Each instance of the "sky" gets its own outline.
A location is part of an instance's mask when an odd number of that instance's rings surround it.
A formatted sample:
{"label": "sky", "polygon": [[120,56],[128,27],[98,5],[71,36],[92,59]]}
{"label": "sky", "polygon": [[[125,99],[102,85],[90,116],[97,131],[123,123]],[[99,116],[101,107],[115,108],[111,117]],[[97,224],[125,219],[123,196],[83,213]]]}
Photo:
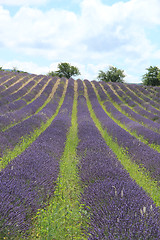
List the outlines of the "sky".
{"label": "sky", "polygon": [[141,83],[143,74],[147,72],[146,68],[150,66],[155,66],[160,67],[160,0],[68,0],[0,0],[0,66],[6,69],[12,69],[16,67],[17,69],[37,74],[48,74],[48,72],[57,70],[58,63],[67,62],[78,68],[82,74],[75,78],[92,80],[96,80],[100,70],[107,71],[111,65],[125,71],[125,82],[130,83]]}

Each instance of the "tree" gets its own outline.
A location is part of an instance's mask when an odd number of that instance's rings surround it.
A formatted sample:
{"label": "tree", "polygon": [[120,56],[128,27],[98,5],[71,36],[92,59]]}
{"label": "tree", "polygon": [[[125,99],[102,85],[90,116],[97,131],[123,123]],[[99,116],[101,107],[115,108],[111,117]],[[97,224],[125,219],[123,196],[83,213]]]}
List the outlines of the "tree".
{"label": "tree", "polygon": [[58,76],[58,73],[55,71],[56,72],[52,71],[48,73],[48,77],[49,76],[53,77]]}
{"label": "tree", "polygon": [[109,70],[105,72],[101,70],[100,70],[97,78],[102,81],[109,82],[119,82],[123,83],[125,81],[123,80],[125,76],[124,71],[125,70],[117,69],[117,68],[113,66],[109,66]]}
{"label": "tree", "polygon": [[149,68],[146,68],[147,71],[149,71],[142,76],[142,81],[144,85],[151,86],[160,86],[160,69],[156,66],[152,67],[154,66],[150,66]]}
{"label": "tree", "polygon": [[59,63],[58,66],[58,70],[54,72],[53,71],[48,74],[49,76],[53,76],[64,77],[68,78],[68,79],[73,76],[80,75],[80,72],[78,68],[74,66],[72,66],[68,63],[64,62],[66,63]]}

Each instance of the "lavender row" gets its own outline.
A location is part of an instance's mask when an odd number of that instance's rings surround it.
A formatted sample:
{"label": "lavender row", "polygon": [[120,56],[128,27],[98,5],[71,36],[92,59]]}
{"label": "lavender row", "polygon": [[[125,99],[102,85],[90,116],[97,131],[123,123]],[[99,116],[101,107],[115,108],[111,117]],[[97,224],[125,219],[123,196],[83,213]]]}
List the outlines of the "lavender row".
{"label": "lavender row", "polygon": [[6,89],[5,84],[9,82],[9,80],[15,76],[17,76],[13,73],[8,73],[7,75],[5,71],[3,75],[0,79],[0,93],[4,90]]}
{"label": "lavender row", "polygon": [[[87,212],[89,213],[90,217],[86,231],[89,240],[97,240],[129,239],[160,239],[160,226],[159,228],[160,218],[159,209],[155,207],[154,203],[138,185],[132,180],[127,172],[123,168],[112,151],[106,144],[104,140],[95,126],[91,118],[87,107],[86,100],[83,95],[79,95],[78,100],[78,132],[79,144],[77,150],[78,155],[80,156],[79,173],[82,184],[83,192],[81,201],[86,207]],[[82,93],[83,86],[82,82],[78,81],[78,91]],[[95,99],[90,91],[90,97]]]}
{"label": "lavender row", "polygon": [[121,109],[125,111],[130,116],[140,123],[141,123],[153,130],[156,131],[160,132],[160,124],[157,122],[151,121],[153,120],[148,119],[143,116],[142,116],[139,114],[138,114],[130,109],[130,108],[125,105],[120,107],[122,108]]}
{"label": "lavender row", "polygon": [[[142,98],[145,102],[150,104],[154,106],[155,107],[160,109],[160,104],[158,103],[157,103],[151,99],[151,98],[154,96],[150,94],[149,91],[148,91],[142,87],[137,85],[135,85],[131,84],[133,85],[128,85],[129,88],[133,91],[134,91],[135,94],[139,96],[138,97]],[[157,99],[158,101],[159,103],[159,98]]]}
{"label": "lavender row", "polygon": [[[160,144],[160,136],[159,134],[155,132],[150,129],[148,129],[140,124],[132,120],[123,114],[115,108],[111,101],[106,101],[105,100],[104,105],[107,111],[111,113],[114,118],[122,123],[126,127],[130,130],[137,133],[138,136],[143,136],[143,138],[147,140],[149,144],[153,144],[152,143],[156,144]],[[99,87],[98,89],[96,86],[96,88],[101,99],[102,101],[103,96],[103,92],[101,88]],[[159,124],[159,128],[160,130],[160,126]]]}
{"label": "lavender row", "polygon": [[[4,82],[4,86],[7,88],[11,87],[14,83],[15,85],[18,79],[19,80],[21,77],[22,79],[22,74],[18,74],[20,75],[16,75],[8,80],[5,84]],[[2,97],[3,95],[3,93],[1,92]]]}
{"label": "lavender row", "polygon": [[[104,82],[104,84],[102,81],[102,84],[105,89],[109,95],[111,99],[119,105],[123,104],[123,103],[120,99],[113,91],[110,87],[109,84],[108,84]],[[132,102],[131,101],[132,105],[136,104],[133,102]]]}
{"label": "lavender row", "polygon": [[[2,113],[3,114],[7,112],[11,112],[21,108],[27,105],[27,97],[30,101],[35,98],[36,94],[38,94],[38,93],[44,85],[45,83],[44,79],[43,79],[38,76],[37,76],[25,86],[13,95],[18,99],[14,101],[0,107],[0,110]],[[10,95],[7,99],[8,103],[9,102],[11,97]],[[36,81],[40,81],[37,85],[36,82]],[[36,84],[36,86],[34,85]]]}
{"label": "lavender row", "polygon": [[74,81],[69,79],[69,82],[65,98],[59,113],[48,128],[38,137],[36,141],[19,156],[12,161],[0,174],[0,212],[2,229],[1,230],[1,236],[7,228],[11,235],[16,234],[20,231],[23,234],[31,227],[32,219],[31,219],[38,209],[45,206],[50,198],[54,193],[55,186],[59,170],[59,161],[64,150],[67,132],[71,124],[71,116],[74,93]]}
{"label": "lavender row", "polygon": [[[156,131],[159,131],[160,127],[159,123],[151,120],[152,119],[155,119],[155,116],[151,114],[151,119],[147,118],[135,112],[130,108],[126,105],[122,104],[121,107],[121,109],[125,111],[130,116],[140,123],[142,123],[146,126],[147,126],[152,129]],[[117,87],[116,91],[119,96],[123,99],[126,99],[127,97],[127,96],[123,91],[118,88]],[[121,86],[124,85],[120,83],[117,85]],[[114,88],[115,90],[115,87]]]}
{"label": "lavender row", "polygon": [[[19,85],[19,82],[23,82],[24,77],[21,76],[22,77],[19,76],[15,76],[17,77],[12,78],[12,82],[14,79],[14,84],[11,84],[11,87],[8,82],[8,86],[6,86],[6,88],[2,93],[1,91],[0,96],[1,100],[2,98],[7,96],[11,94],[18,89]],[[30,76],[26,77],[24,78],[27,78],[28,80],[29,77]]]}
{"label": "lavender row", "polygon": [[65,79],[61,79],[61,81],[54,95],[48,104],[38,113],[34,115],[20,123],[10,128],[4,132],[1,132],[0,135],[0,158],[2,157],[3,159],[3,153],[4,153],[6,149],[13,150],[13,149],[16,145],[16,144],[20,142],[22,137],[28,136],[32,134],[35,129],[40,128],[41,124],[46,122],[49,118],[51,118],[54,113],[55,113],[59,103],[60,99],[62,96],[64,88],[64,85],[66,81]]}
{"label": "lavender row", "polygon": [[7,113],[3,116],[0,116],[1,126],[0,124],[0,129],[2,129],[8,126],[9,125],[14,124],[17,122],[21,121],[26,118],[34,114],[38,109],[38,108],[42,106],[47,99],[52,90],[57,79],[58,78],[53,78],[45,88],[42,94],[32,102],[30,104],[26,105],[22,108],[13,112]]}
{"label": "lavender row", "polygon": [[128,130],[135,132],[139,136],[143,136],[144,139],[150,144],[160,144],[160,134],[153,131],[144,127],[144,126],[130,119],[124,115],[119,111],[115,108],[111,102],[105,102],[104,105],[107,111],[111,113],[114,118],[118,120],[124,125],[128,128]]}
{"label": "lavender row", "polygon": [[[160,120],[159,116],[156,115],[147,111],[142,108],[132,100],[128,97],[128,91],[126,94],[125,91],[127,91],[125,87],[124,88],[124,84],[119,84],[119,85],[123,90],[124,91],[117,89],[116,90],[118,94],[123,100],[125,103],[131,107],[132,107],[133,110],[137,112],[144,118],[150,119],[152,121],[156,121],[158,124],[160,121]],[[105,89],[110,95],[111,99],[123,107],[124,105],[124,103],[116,96],[111,89],[109,90],[108,91],[109,87],[108,85],[103,83],[103,85]],[[117,86],[112,84],[112,85],[114,88]],[[116,99],[115,100],[115,95],[116,97]]]}
{"label": "lavender row", "polygon": [[[122,110],[131,117],[141,124],[142,123],[146,126],[153,130],[158,131],[160,131],[160,125],[157,123],[135,112],[120,100],[120,98],[119,97],[117,101],[117,97],[115,93],[110,89],[108,85],[101,83],[107,92],[110,96],[113,101],[114,98],[114,102],[119,105]],[[116,92],[121,98],[128,102],[128,98],[127,95],[116,85],[120,85],[120,82],[119,84],[115,84],[113,85]],[[94,84],[99,93],[100,97],[101,97],[101,101],[104,101],[105,103],[104,96],[103,98],[104,93],[101,87],[97,87],[101,84],[97,83],[99,82],[93,81]],[[111,104],[110,100],[107,104],[107,102],[104,104],[110,106]],[[131,103],[133,104],[129,104],[133,107],[134,106],[134,102]],[[129,102],[131,102],[130,99]],[[107,101],[108,99],[105,100]]]}
{"label": "lavender row", "polygon": [[160,95],[156,90],[155,87],[151,86],[142,86],[143,89],[147,91],[146,95],[150,95],[148,96],[154,101],[158,103],[159,103]]}
{"label": "lavender row", "polygon": [[[34,88],[33,87],[32,91],[29,91],[31,89],[27,87],[28,89],[29,93],[25,92],[25,96],[23,97],[24,101],[28,102],[32,100],[39,92],[43,87],[49,78],[49,77],[41,75],[34,76],[34,74],[32,77],[35,83],[38,82]],[[19,95],[18,98],[20,97]]]}
{"label": "lavender row", "polygon": [[[140,95],[138,90],[137,92],[137,88],[136,86],[132,84],[133,85],[128,85],[128,88],[132,90],[136,96],[137,94],[139,98],[143,99],[142,104],[141,102],[141,106],[147,110],[148,111],[153,113],[154,114],[158,114],[156,115],[160,116],[160,110],[158,110],[154,107],[160,108],[160,104],[156,104],[155,102],[150,99],[146,97],[141,94]],[[136,90],[136,94],[135,92]]]}
{"label": "lavender row", "polygon": [[156,94],[153,92],[151,92],[151,88],[148,88],[148,90],[143,87],[142,88],[141,86],[140,91],[144,94],[140,96],[143,97],[144,100],[148,102],[152,105],[159,109],[160,109],[160,103],[159,105],[160,98],[154,95]]}
{"label": "lavender row", "polygon": [[159,103],[159,99],[158,94],[154,89],[155,88],[151,86],[147,86],[141,85],[136,87],[140,90],[139,91],[143,93],[143,95],[148,96],[148,98],[153,100],[156,104]]}
{"label": "lavender row", "polygon": [[[9,103],[6,105],[3,104],[3,100],[2,103],[3,105],[1,106],[0,111],[3,113],[7,112],[7,108],[9,111],[13,111],[17,109],[21,108],[27,104],[27,99],[28,101],[28,102],[32,100],[44,85],[46,83],[46,79],[41,77],[41,75],[39,75],[34,78],[34,84],[32,81],[32,85],[28,85],[28,84],[25,86],[23,91],[18,91],[18,92],[14,94],[16,99],[18,99],[17,101],[15,100],[14,102],[10,102],[11,99],[12,101],[12,97],[10,96],[6,97],[5,101]],[[41,81],[31,90],[33,91],[30,91],[29,90],[31,86],[33,86],[35,83],[37,81]],[[23,97],[23,92],[25,92],[25,94]],[[28,91],[30,92],[28,93],[27,93]],[[13,110],[12,108],[13,106]]]}
{"label": "lavender row", "polygon": [[[15,100],[16,98],[16,93],[13,92],[17,92],[20,87],[24,84],[29,81],[30,77],[28,76],[23,78],[15,84],[13,85],[9,88],[4,91],[0,94],[1,99],[0,100],[0,106],[8,103]],[[14,95],[14,98],[12,99],[13,96],[11,95]]]}
{"label": "lavender row", "polygon": [[23,97],[23,101],[24,100],[27,102],[33,101],[32,100],[39,92],[50,78],[50,77],[39,75],[33,80],[38,81],[39,81],[37,85],[32,89],[32,91],[27,94]]}
{"label": "lavender row", "polygon": [[[102,103],[103,102],[110,101],[109,97],[105,94],[100,85],[99,82],[98,82],[94,80],[91,82],[93,82],[96,88],[100,95]],[[112,92],[110,88],[106,89],[110,92],[111,95],[112,93]],[[116,100],[116,101],[118,105],[119,100],[118,98],[117,100],[116,96],[113,97],[116,98]]]}
{"label": "lavender row", "polygon": [[[129,85],[125,85],[124,83],[123,89],[124,88],[127,94],[128,95],[132,98],[131,99],[141,105],[142,103],[143,105],[143,100],[136,96],[136,94],[131,90]],[[134,86],[134,84],[132,84],[132,89]]]}
{"label": "lavender row", "polygon": [[[134,102],[137,102],[141,105],[139,105],[135,103],[135,106],[133,106],[133,109],[137,112],[143,116],[144,116],[154,121],[160,122],[160,117],[159,113],[155,108],[155,112],[152,106],[148,105],[147,106],[147,110],[145,110],[146,106],[143,101],[126,88],[124,84],[122,86],[122,84],[120,85],[124,92],[125,90],[126,92],[126,94],[131,97]],[[139,101],[137,100],[138,98],[139,100]],[[158,113],[158,115],[156,114]]]}
{"label": "lavender row", "polygon": [[[14,111],[24,106],[25,104],[26,106],[26,101],[22,99],[21,99],[23,95],[27,94],[27,93],[35,84],[35,80],[31,78],[29,82],[27,84],[17,91],[9,96],[5,99],[7,104],[6,103],[5,105],[3,100],[3,105],[0,106],[0,112],[3,114],[10,111]],[[0,103],[1,105],[1,100]]]}
{"label": "lavender row", "polygon": [[7,75],[6,75],[1,78],[1,82],[2,84],[0,86],[0,93],[4,91],[6,88],[5,83],[13,76]]}
{"label": "lavender row", "polygon": [[12,72],[0,71],[0,85],[4,83],[5,79],[4,81],[4,77],[11,75],[13,75],[13,73]]}
{"label": "lavender row", "polygon": [[160,180],[160,153],[157,152],[152,149],[127,132],[122,128],[115,123],[104,111],[100,105],[98,101],[95,93],[90,83],[86,80],[85,82],[87,86],[89,98],[91,102],[93,109],[94,110],[97,117],[100,121],[102,125],[105,129],[107,129],[108,134],[112,136],[113,140],[113,141],[117,141],[118,145],[123,147],[123,148],[127,149],[129,155],[132,160],[133,161],[137,163],[140,167],[144,167],[149,171],[151,176],[158,181]]}
{"label": "lavender row", "polygon": [[154,114],[152,113],[147,111],[141,107],[137,105],[133,108],[134,110],[135,111],[139,113],[139,114],[145,117],[151,119],[149,120],[155,121],[159,123],[160,123],[160,116],[156,115],[158,114]]}

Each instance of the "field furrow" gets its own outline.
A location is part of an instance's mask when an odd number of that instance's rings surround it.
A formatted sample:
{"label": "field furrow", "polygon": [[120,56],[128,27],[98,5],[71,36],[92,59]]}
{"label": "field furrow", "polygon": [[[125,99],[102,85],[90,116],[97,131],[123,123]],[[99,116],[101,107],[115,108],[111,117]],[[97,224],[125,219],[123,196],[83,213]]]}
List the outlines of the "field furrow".
{"label": "field furrow", "polygon": [[[156,111],[159,116],[160,112],[160,104],[158,103],[157,103],[151,99],[151,95],[150,94],[147,98],[146,95],[146,91],[145,93],[141,91],[141,88],[134,84],[135,85],[129,85],[128,88],[136,95],[137,95],[138,98],[142,99],[144,108],[148,109],[148,107],[151,107],[152,110],[155,111],[156,114]],[[153,109],[152,107],[153,105]],[[150,108],[149,109],[150,111]]]}
{"label": "field furrow", "polygon": [[126,116],[120,111],[113,105],[111,101],[104,102],[100,99],[103,99],[103,95],[101,93],[100,88],[96,88],[94,84],[92,82],[92,85],[93,87],[99,102],[102,106],[102,107],[107,114],[113,121],[117,123],[117,125],[124,129],[132,135],[139,139],[142,142],[149,145],[150,147],[159,152],[160,152],[160,134],[149,129],[138,123],[137,123]]}
{"label": "field furrow", "polygon": [[78,80],[23,73],[4,71],[0,71],[0,239],[5,240],[35,239],[42,240],[68,240],[72,239],[81,240],[113,240],[117,239],[126,240],[156,240],[160,239],[160,87],[148,87],[141,85],[109,82],[111,83],[83,80]]}
{"label": "field furrow", "polygon": [[88,81],[84,81],[87,87],[89,98],[91,102],[93,109],[94,110],[97,117],[101,123],[104,129],[106,129],[109,135],[112,137],[113,141],[117,142],[120,148],[122,146],[128,153],[133,162],[137,163],[140,167],[142,167],[146,168],[154,179],[158,181],[160,180],[160,153],[159,153],[140,141],[140,140],[136,138],[115,123],[105,112],[99,103],[95,93],[90,82]]}
{"label": "field furrow", "polygon": [[65,95],[68,82],[64,79],[62,79],[60,83],[60,85],[58,80],[56,85],[53,89],[51,97],[44,107],[39,112],[27,119],[3,132],[0,133],[1,138],[0,155],[1,160],[0,163],[0,169],[4,168],[12,159],[23,152],[28,146],[32,144],[39,135],[50,125],[52,121],[58,113],[59,110],[63,102]]}
{"label": "field furrow", "polygon": [[[130,119],[134,121],[135,122],[139,123],[144,126],[156,132],[160,132],[160,124],[153,121],[139,114],[132,110],[132,108],[126,105],[122,100],[123,92],[117,87],[119,89],[116,89],[116,94],[120,100],[119,102],[119,99],[117,104],[117,101],[113,101],[112,99],[107,92],[102,84],[100,82],[100,86],[103,88],[98,87],[99,84],[96,82],[94,82],[95,86],[99,93],[101,98],[102,103],[104,100],[103,94],[104,96],[104,91],[105,93],[108,97],[109,102],[111,102],[114,106],[114,107]],[[107,102],[103,104],[107,105]],[[126,97],[127,99],[127,96]]]}
{"label": "field furrow", "polygon": [[30,102],[21,108],[13,112],[10,112],[5,114],[0,117],[0,121],[1,121],[0,127],[2,131],[5,131],[11,127],[22,121],[23,121],[33,115],[38,112],[46,101],[48,101],[48,99],[51,93],[52,89],[53,87],[54,89],[54,83],[55,85],[56,81],[53,77],[53,79],[49,79],[44,85],[43,87]]}
{"label": "field furrow", "polygon": [[16,76],[16,74],[12,73],[8,74],[6,74],[2,77],[0,79],[0,93],[4,93],[2,92],[4,91],[13,83],[14,83]]}
{"label": "field furrow", "polygon": [[[0,110],[2,113],[4,113],[4,110],[3,111],[1,110],[6,108],[7,110],[5,111],[9,110],[9,109],[8,105],[11,104],[21,98],[25,92],[25,91],[29,91],[28,90],[27,88],[33,84],[34,83],[33,78],[32,78],[29,76],[26,77],[24,77],[21,81],[16,84],[15,85],[15,86],[12,92],[8,93],[10,94],[8,96],[7,94],[3,96],[0,93]],[[28,86],[28,87],[24,87],[27,86]],[[8,90],[10,90],[9,88]]]}
{"label": "field furrow", "polygon": [[39,94],[40,89],[42,88],[45,83],[44,79],[38,76],[39,77],[33,77],[29,83],[25,85],[22,86],[22,88],[20,88],[18,92],[13,93],[14,96],[16,96],[14,101],[11,102],[6,105],[1,106],[1,111],[3,114],[7,112],[13,112],[16,110],[20,109],[31,102],[32,101],[37,98],[36,95]]}
{"label": "field furrow", "polygon": [[65,146],[66,136],[71,123],[71,118],[70,113],[72,108],[73,100],[72,95],[73,97],[73,80],[69,80],[68,86],[65,95],[65,97],[58,114],[54,118],[50,124],[32,144],[31,146],[26,149],[23,153],[11,161],[0,173],[0,197],[1,207],[0,211],[1,221],[1,236],[5,237],[9,236],[9,239],[20,239],[20,235],[31,227],[32,218],[36,213],[38,209],[45,206],[54,192],[59,170],[59,162]]}
{"label": "field furrow", "polygon": [[[141,123],[147,127],[148,126],[151,130],[152,128],[152,124],[155,129],[158,129],[160,125],[159,124],[159,117],[139,107],[139,105],[138,105],[128,97],[127,93],[126,93],[119,88],[117,84],[117,87],[116,88],[114,84],[114,89],[112,88],[114,90],[114,94],[113,92],[109,87],[108,89],[108,85],[103,85],[100,83],[103,89],[107,95],[109,95],[110,100],[119,108],[121,108],[124,114],[128,116],[134,118],[132,119],[140,123]],[[121,86],[123,85],[119,85]],[[120,87],[122,88],[124,87]]]}
{"label": "field furrow", "polygon": [[125,103],[130,106],[131,106],[133,110],[141,115],[154,121],[158,121],[159,124],[160,121],[160,116],[156,114],[158,113],[153,112],[148,109],[144,109],[146,108],[141,104],[142,102],[143,101],[134,94],[124,85],[120,85],[120,88],[126,93],[127,97],[128,98],[124,98]]}
{"label": "field furrow", "polygon": [[70,99],[74,96],[73,107],[70,111],[71,115],[71,126],[68,132],[65,147],[60,163],[60,169],[57,184],[53,198],[52,198],[48,207],[39,211],[37,218],[35,222],[35,227],[32,234],[32,239],[37,237],[37,239],[49,239],[47,240],[57,239],[61,240],[66,239],[86,239],[83,233],[82,228],[82,219],[81,212],[82,208],[79,201],[80,199],[81,187],[79,183],[78,170],[77,166],[78,160],[76,150],[78,142],[77,129],[77,83],[78,82],[74,81],[74,92],[70,93]]}
{"label": "field furrow", "polygon": [[[159,213],[152,199],[148,197],[144,190],[137,185],[131,178],[127,172],[120,163],[111,149],[107,146],[100,128],[97,129],[94,121],[96,121],[87,93],[87,89],[85,89],[85,97],[81,94],[78,99],[78,136],[80,141],[78,147],[78,155],[81,156],[80,163],[80,175],[83,189],[82,202],[86,207],[86,211],[89,215],[88,224],[86,227],[88,235],[88,239],[151,239],[149,238],[155,239],[159,238],[160,230],[158,223],[159,221]],[[154,207],[154,214],[152,211]],[[93,95],[91,97],[92,100]]]}

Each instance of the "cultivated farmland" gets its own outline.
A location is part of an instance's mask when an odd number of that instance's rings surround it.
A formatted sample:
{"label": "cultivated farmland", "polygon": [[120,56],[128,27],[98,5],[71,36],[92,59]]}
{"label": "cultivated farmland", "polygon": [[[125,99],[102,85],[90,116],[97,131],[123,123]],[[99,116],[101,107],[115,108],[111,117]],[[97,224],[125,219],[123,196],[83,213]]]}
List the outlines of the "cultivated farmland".
{"label": "cultivated farmland", "polygon": [[24,73],[1,71],[0,76],[0,239],[30,239],[51,240],[76,239],[103,240],[126,239],[141,240],[160,239],[160,108],[160,87],[147,87],[134,84],[111,83],[83,80],[77,80]]}

